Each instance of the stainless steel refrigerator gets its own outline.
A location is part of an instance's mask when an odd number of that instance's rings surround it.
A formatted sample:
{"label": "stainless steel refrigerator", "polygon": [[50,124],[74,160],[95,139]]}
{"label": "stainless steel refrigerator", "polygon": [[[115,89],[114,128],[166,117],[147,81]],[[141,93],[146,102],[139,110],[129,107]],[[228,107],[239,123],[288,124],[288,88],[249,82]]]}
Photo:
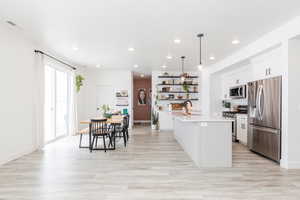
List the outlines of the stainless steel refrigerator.
{"label": "stainless steel refrigerator", "polygon": [[274,78],[266,79],[248,83],[248,115],[249,119],[248,138],[248,146],[251,150],[271,159],[275,161],[279,162],[281,157],[281,93],[282,81],[281,77],[276,77]]}

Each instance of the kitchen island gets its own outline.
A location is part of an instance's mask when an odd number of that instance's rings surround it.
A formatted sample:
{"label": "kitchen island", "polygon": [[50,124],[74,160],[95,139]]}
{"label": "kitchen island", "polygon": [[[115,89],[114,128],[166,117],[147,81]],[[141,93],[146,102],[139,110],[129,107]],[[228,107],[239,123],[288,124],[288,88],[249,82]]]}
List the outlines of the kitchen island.
{"label": "kitchen island", "polygon": [[177,114],[173,116],[174,124],[174,133],[175,137],[178,142],[195,163],[199,167],[232,167],[232,120],[218,117],[192,116],[185,116]]}

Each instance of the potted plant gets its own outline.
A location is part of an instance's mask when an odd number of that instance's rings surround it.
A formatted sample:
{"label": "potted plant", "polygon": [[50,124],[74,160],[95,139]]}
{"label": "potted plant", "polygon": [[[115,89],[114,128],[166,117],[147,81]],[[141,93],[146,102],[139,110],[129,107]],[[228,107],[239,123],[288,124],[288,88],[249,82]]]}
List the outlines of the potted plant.
{"label": "potted plant", "polygon": [[228,110],[230,110],[231,106],[231,103],[227,101],[224,100],[222,103],[223,103],[223,107],[227,109]]}
{"label": "potted plant", "polygon": [[151,115],[152,123],[152,129],[154,130],[158,130],[159,128],[159,113],[157,112],[153,109],[151,114],[152,116]]}
{"label": "potted plant", "polygon": [[85,79],[82,75],[78,75],[74,78],[76,79],[76,84],[75,82],[76,86],[76,91],[79,92],[81,87],[82,85],[83,87],[83,80]]}
{"label": "potted plant", "polygon": [[190,85],[188,85],[185,81],[182,86],[183,90],[187,93],[187,99],[189,99],[189,93]]}
{"label": "potted plant", "polygon": [[103,117],[107,118],[111,118],[112,114],[110,112],[111,109],[110,109],[109,105],[104,104],[104,106],[103,104],[100,108],[102,112]]}

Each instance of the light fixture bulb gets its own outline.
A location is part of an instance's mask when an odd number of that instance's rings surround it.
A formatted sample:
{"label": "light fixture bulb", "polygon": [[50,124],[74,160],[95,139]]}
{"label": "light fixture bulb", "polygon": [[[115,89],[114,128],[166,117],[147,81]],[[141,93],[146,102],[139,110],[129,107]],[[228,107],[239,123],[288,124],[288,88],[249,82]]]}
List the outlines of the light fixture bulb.
{"label": "light fixture bulb", "polygon": [[134,66],[134,68],[138,68],[139,67],[136,63]]}
{"label": "light fixture bulb", "polygon": [[163,69],[168,68],[166,67],[168,66],[165,65],[161,66]]}
{"label": "light fixture bulb", "polygon": [[170,60],[171,58],[172,60],[172,56],[170,55],[169,54],[166,58]]}
{"label": "light fixture bulb", "polygon": [[140,77],[143,78],[144,76],[144,74],[141,74]]}
{"label": "light fixture bulb", "polygon": [[96,68],[100,68],[101,66],[102,65],[98,64],[97,63]]}
{"label": "light fixture bulb", "polygon": [[202,71],[203,67],[203,66],[204,65],[200,64],[197,66],[199,71]]}

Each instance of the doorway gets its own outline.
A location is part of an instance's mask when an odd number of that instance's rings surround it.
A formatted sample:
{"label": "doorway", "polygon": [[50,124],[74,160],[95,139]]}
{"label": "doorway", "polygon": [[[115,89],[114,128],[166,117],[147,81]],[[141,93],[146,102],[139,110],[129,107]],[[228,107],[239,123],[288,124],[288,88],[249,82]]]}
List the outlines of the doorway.
{"label": "doorway", "polygon": [[69,133],[70,111],[69,113],[70,98],[71,92],[70,88],[71,84],[71,77],[69,73],[65,71],[56,68],[48,65],[46,65],[45,68],[45,131],[44,140],[45,144],[49,143],[63,137],[68,135]]}
{"label": "doorway", "polygon": [[133,78],[133,91],[134,89],[133,96],[133,118],[134,124],[143,124],[150,125],[151,123],[151,118],[152,90],[152,81],[151,76],[148,76],[142,77],[137,76]]}

